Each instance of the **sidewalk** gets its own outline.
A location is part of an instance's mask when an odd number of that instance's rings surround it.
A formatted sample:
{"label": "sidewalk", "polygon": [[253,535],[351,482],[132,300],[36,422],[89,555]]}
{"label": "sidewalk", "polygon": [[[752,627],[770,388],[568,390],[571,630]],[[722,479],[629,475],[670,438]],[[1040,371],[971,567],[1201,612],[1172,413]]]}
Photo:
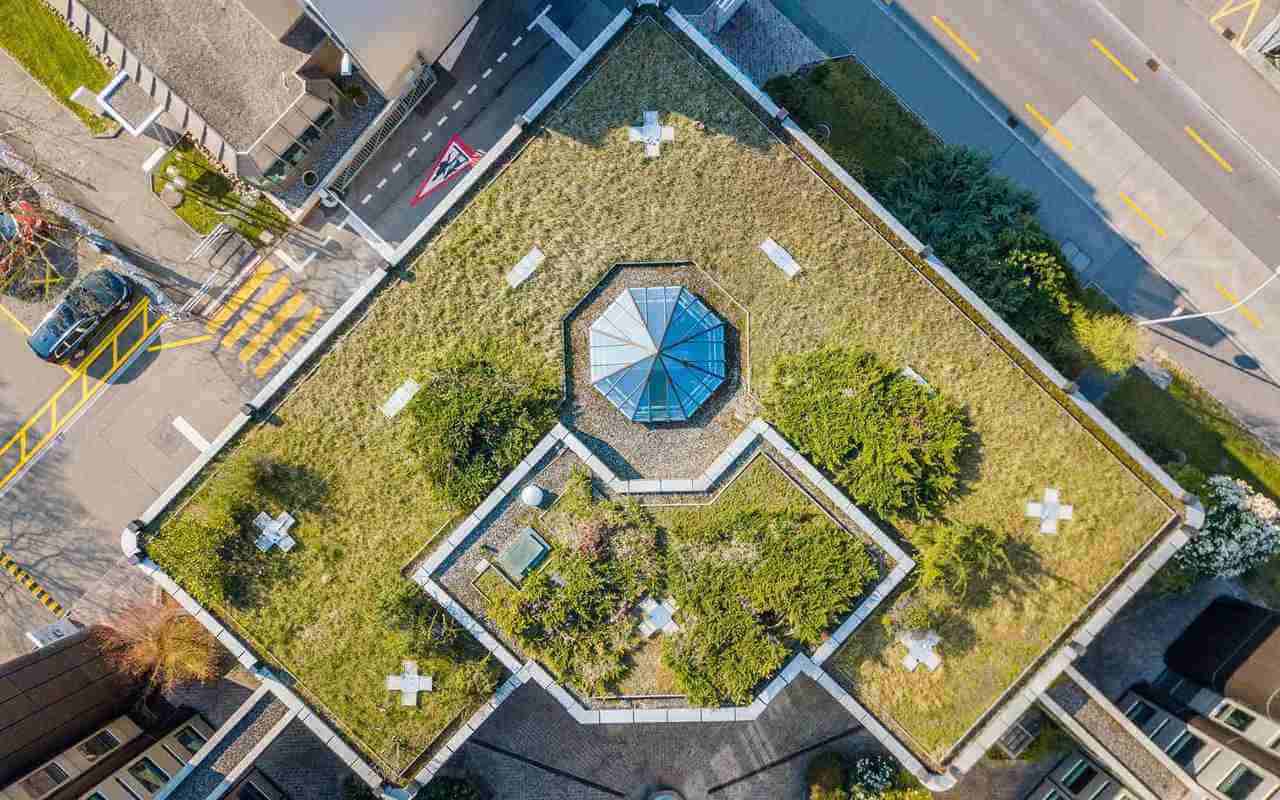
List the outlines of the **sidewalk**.
{"label": "sidewalk", "polygon": [[[1018,136],[1026,130],[1012,130],[979,101],[988,99],[980,86],[959,83],[891,18],[892,10],[886,11],[872,3],[848,4],[818,0],[777,0],[778,8],[825,51],[834,55],[854,54],[943,140],[979,149],[992,155],[995,170],[1035,193],[1040,202],[1040,222],[1060,243],[1072,242],[1091,257],[1075,264],[1084,282],[1099,285],[1125,312],[1150,317],[1168,315],[1180,300],[1179,291],[1158,272],[1087,203],[1039,159]],[[1270,445],[1280,450],[1280,384],[1209,321],[1198,320],[1154,330],[1156,343]],[[1257,79],[1247,65],[1234,59],[1230,64]]]}

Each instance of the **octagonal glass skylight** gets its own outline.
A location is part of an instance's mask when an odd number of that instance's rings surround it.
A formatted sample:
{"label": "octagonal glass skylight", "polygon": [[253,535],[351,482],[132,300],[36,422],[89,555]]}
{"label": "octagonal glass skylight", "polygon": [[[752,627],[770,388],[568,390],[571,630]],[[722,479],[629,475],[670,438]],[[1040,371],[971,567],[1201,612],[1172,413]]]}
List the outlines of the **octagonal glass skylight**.
{"label": "octagonal glass skylight", "polygon": [[682,286],[630,288],[618,296],[590,328],[591,378],[593,385],[629,419],[639,422],[687,421],[725,379],[725,322],[696,296]]}

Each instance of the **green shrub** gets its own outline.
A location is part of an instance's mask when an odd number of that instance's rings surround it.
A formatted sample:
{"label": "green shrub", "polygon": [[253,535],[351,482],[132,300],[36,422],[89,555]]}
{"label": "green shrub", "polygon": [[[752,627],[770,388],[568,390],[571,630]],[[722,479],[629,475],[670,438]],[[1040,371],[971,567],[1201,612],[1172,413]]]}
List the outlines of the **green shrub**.
{"label": "green shrub", "polygon": [[767,412],[777,428],[819,467],[829,472],[855,501],[883,516],[924,513],[933,510],[956,487],[959,455],[970,433],[962,410],[880,362],[870,353],[829,346],[800,354],[780,357],[775,363],[765,399]]}
{"label": "green shrub", "polygon": [[787,656],[787,648],[768,633],[764,625],[740,600],[739,591],[749,577],[740,566],[708,561],[689,565],[684,586],[698,588],[692,591],[675,591],[680,604],[682,630],[674,636],[663,637],[663,659],[690,702],[698,706],[717,705],[725,701],[737,704],[749,703],[758,684],[781,668]]}
{"label": "green shrub", "polygon": [[923,590],[941,589],[960,601],[968,597],[974,581],[982,581],[999,572],[1012,569],[1008,549],[1010,539],[1006,533],[981,526],[964,524],[949,524],[924,527],[915,532],[913,542],[919,550],[918,563],[918,585]]}
{"label": "green shrub", "polygon": [[899,766],[890,756],[878,754],[860,755],[852,761],[849,770],[850,800],[871,800],[882,797],[884,793],[892,789],[899,774]]}
{"label": "green shrub", "polygon": [[1085,367],[1092,367],[1110,375],[1121,375],[1137,363],[1140,349],[1140,329],[1129,317],[1118,312],[1091,310],[1080,306],[1072,312],[1070,331],[1059,341],[1058,349],[1067,359]]}
{"label": "green shrub", "polygon": [[806,770],[806,783],[808,787],[810,800],[842,800],[848,796],[845,790],[848,779],[848,761],[841,753],[828,751],[819,754],[811,760]]}
{"label": "green shrub", "polygon": [[438,486],[444,496],[459,507],[473,507],[517,464],[554,422],[559,390],[555,375],[539,355],[510,341],[484,340],[452,347],[430,365],[428,377],[407,408],[411,419],[410,446],[418,456],[425,474]]}
{"label": "green shrub", "polygon": [[1200,496],[1205,493],[1209,477],[1205,472],[1194,465],[1188,463],[1180,466],[1173,470],[1172,476],[1181,487],[1190,493]]}
{"label": "green shrub", "polygon": [[753,544],[760,554],[740,590],[751,608],[774,619],[787,636],[811,646],[820,645],[824,633],[852,608],[853,602],[875,578],[877,571],[865,547],[847,532],[816,516],[804,518],[777,516],[769,518],[739,518],[732,523],[737,541]]}
{"label": "green shrub", "polygon": [[415,800],[484,800],[485,796],[480,790],[470,779],[464,778],[437,777],[415,795]]}

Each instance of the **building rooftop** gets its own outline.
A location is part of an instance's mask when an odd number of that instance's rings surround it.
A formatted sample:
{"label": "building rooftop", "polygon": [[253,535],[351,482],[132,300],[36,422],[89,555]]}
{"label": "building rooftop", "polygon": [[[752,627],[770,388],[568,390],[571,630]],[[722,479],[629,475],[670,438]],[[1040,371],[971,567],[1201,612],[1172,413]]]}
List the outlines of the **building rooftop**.
{"label": "building rooftop", "polygon": [[302,84],[295,74],[325,34],[306,17],[280,42],[237,0],[194,2],[187,0],[82,0],[84,6],[164,81],[238,151],[245,151],[257,140],[302,92]]}
{"label": "building rooftop", "polygon": [[1166,651],[1165,662],[1170,669],[1222,695],[1246,704],[1259,713],[1280,721],[1280,614],[1231,597],[1219,597],[1201,613]]}
{"label": "building rooftop", "polygon": [[0,665],[0,786],[6,785],[91,733],[108,720],[123,714],[131,708],[139,686],[108,663],[94,640],[94,629],[85,629],[54,644]]}

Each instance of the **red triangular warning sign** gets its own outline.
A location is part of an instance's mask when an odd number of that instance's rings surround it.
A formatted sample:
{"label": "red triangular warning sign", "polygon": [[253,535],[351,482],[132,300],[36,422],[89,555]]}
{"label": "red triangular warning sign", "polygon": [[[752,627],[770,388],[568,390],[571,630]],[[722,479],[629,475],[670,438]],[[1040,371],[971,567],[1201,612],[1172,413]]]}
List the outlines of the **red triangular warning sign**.
{"label": "red triangular warning sign", "polygon": [[426,178],[409,204],[415,206],[437,189],[463,172],[479,160],[479,153],[471,148],[462,141],[460,135],[454,134],[428,171]]}

